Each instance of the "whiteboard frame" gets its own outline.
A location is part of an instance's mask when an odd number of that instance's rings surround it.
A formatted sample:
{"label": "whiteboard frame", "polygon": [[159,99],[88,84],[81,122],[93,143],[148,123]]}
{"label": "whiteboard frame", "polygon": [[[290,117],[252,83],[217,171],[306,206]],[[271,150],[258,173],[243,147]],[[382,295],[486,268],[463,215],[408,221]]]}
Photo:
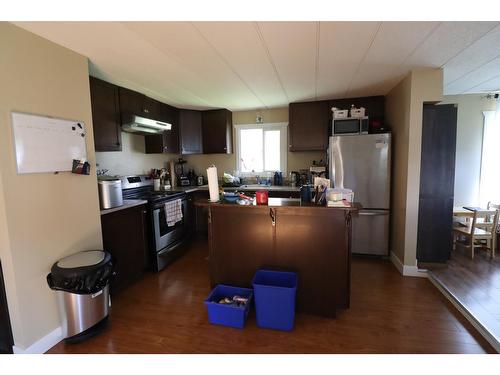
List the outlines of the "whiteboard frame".
{"label": "whiteboard frame", "polygon": [[51,170],[29,171],[20,171],[20,166],[18,162],[17,155],[17,149],[15,129],[16,125],[14,119],[16,115],[27,115],[42,118],[82,124],[83,138],[84,144],[84,155],[80,158],[87,160],[87,138],[88,132],[84,121],[82,121],[71,119],[47,115],[43,115],[36,113],[17,111],[11,111],[11,125],[12,137],[14,152],[14,158],[16,165],[16,171],[18,175],[25,174],[55,173],[56,174],[60,172],[72,172],[72,164],[68,169],[58,170]]}

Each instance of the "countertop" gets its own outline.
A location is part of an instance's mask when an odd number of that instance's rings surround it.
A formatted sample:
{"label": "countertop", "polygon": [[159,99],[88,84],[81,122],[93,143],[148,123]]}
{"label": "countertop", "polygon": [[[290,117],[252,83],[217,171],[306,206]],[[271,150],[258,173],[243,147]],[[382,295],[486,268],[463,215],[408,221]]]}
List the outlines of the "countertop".
{"label": "countertop", "polygon": [[100,211],[100,214],[103,215],[114,212],[130,208],[148,203],[147,200],[126,199],[123,200],[123,205],[121,206],[103,210]]}
{"label": "countertop", "polygon": [[339,210],[359,211],[362,207],[361,204],[356,202],[352,203],[350,206],[340,207],[332,207],[320,206],[313,203],[301,203],[300,199],[294,198],[268,198],[268,205],[257,205],[254,200],[253,204],[249,205],[240,205],[236,203],[232,203],[223,201],[217,202],[211,202],[205,199],[196,200],[195,205],[202,206],[207,206],[211,205],[218,206],[231,207],[254,208],[277,207],[286,207],[303,208],[316,209]]}

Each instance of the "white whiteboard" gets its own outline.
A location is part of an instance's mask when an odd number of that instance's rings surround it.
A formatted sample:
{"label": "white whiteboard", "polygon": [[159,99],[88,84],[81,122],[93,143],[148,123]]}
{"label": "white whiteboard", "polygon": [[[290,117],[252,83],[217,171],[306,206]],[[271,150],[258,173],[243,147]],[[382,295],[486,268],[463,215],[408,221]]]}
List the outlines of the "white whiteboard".
{"label": "white whiteboard", "polygon": [[73,121],[37,115],[13,112],[11,114],[18,174],[71,171],[73,159],[86,159],[86,136],[84,123],[80,121]]}

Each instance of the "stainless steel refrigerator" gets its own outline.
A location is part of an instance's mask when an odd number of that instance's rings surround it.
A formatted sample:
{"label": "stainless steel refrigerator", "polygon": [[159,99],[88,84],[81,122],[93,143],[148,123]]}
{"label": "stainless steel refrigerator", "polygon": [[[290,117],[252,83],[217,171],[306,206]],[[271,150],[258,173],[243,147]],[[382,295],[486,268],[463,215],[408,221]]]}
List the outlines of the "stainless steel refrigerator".
{"label": "stainless steel refrigerator", "polygon": [[391,133],[382,134],[350,135],[331,136],[329,140],[329,173],[334,187],[351,189],[354,193],[354,200],[362,205],[362,209],[357,216],[353,216],[352,229],[352,252],[358,254],[389,255],[390,188],[391,158]]}

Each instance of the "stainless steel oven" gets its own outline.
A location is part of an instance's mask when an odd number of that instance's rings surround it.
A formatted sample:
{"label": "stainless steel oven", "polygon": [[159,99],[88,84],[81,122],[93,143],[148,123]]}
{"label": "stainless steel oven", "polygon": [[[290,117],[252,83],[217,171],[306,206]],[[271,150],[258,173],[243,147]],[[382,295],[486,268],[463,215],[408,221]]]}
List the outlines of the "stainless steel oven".
{"label": "stainless steel oven", "polygon": [[168,252],[172,245],[181,239],[182,239],[186,232],[186,224],[188,221],[188,216],[187,201],[185,195],[181,198],[175,198],[171,200],[180,199],[182,203],[181,207],[183,219],[172,226],[168,226],[165,211],[165,207],[164,202],[156,204],[153,207],[152,213],[153,217],[153,227],[155,247],[157,252]]}
{"label": "stainless steel oven", "polygon": [[[144,199],[148,201],[148,237],[149,251],[151,255],[151,268],[156,271],[160,271],[177,258],[182,252],[183,245],[188,239],[190,220],[186,193],[181,191],[172,190],[164,191],[153,191],[153,180],[146,175],[122,176],[122,193],[124,199]],[[168,227],[165,212],[165,203],[171,201],[181,199],[182,220],[172,226]]]}

